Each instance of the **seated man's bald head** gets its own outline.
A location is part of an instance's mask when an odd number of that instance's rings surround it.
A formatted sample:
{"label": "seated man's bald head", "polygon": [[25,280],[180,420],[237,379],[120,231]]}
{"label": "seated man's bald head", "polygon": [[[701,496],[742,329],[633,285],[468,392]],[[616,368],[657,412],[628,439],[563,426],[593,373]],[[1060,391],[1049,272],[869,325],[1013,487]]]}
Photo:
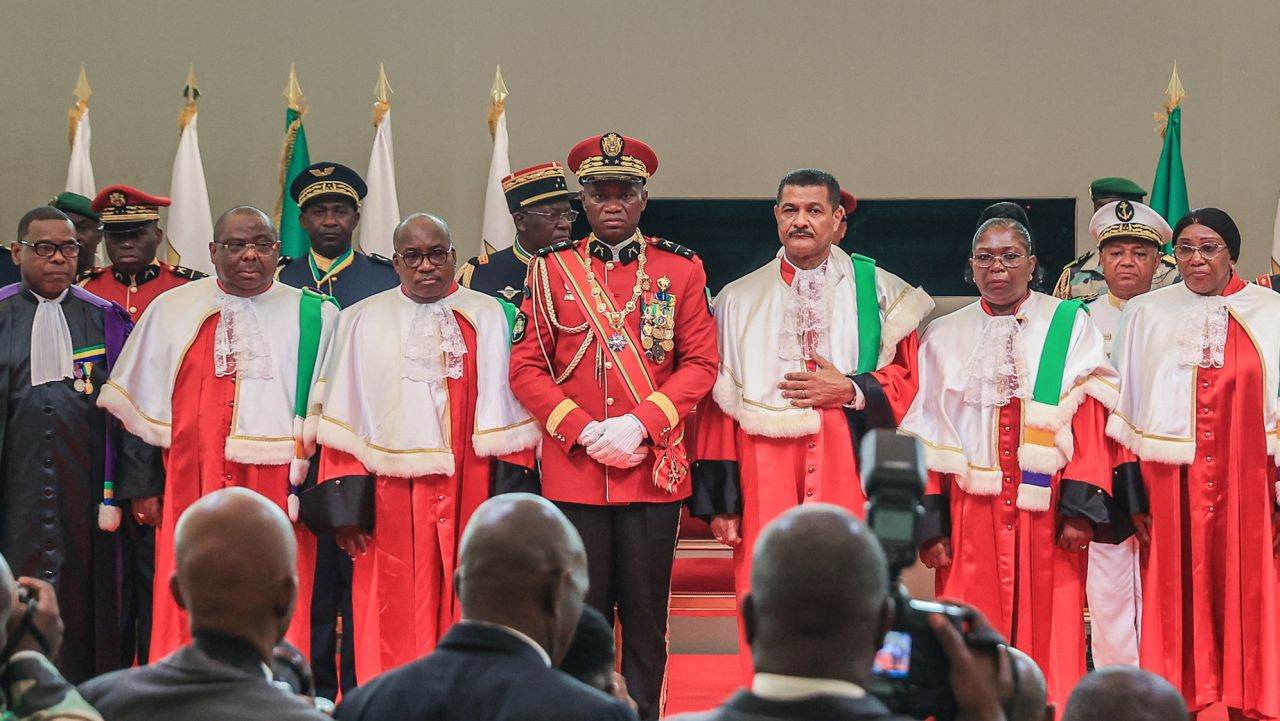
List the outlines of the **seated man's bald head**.
{"label": "seated man's bald head", "polygon": [[1076,685],[1067,702],[1062,721],[1092,721],[1099,718],[1108,721],[1187,721],[1189,715],[1185,700],[1175,687],[1164,678],[1143,669],[1127,666],[1110,666],[1098,670],[1086,676]]}
{"label": "seated man's bald head", "polygon": [[816,677],[846,678],[840,669],[857,667],[858,681],[870,670],[871,661],[891,618],[888,602],[888,567],[882,549],[867,527],[845,509],[829,504],[810,504],[790,509],[770,523],[761,534],[752,560],[751,589],[744,612],[757,671]]}
{"label": "seated man's bald head", "polygon": [[193,634],[208,632],[240,637],[255,643],[269,660],[271,648],[282,638],[292,616],[297,589],[297,543],[294,529],[283,511],[266,497],[245,488],[231,487],[216,491],[199,499],[183,513],[176,526],[174,543],[176,570],[169,585],[179,603],[188,613]]}
{"label": "seated man's bald head", "polygon": [[556,661],[568,648],[580,616],[587,585],[586,556],[580,536],[564,515],[549,501],[533,494],[516,493],[499,495],[484,502],[472,516],[462,537],[455,583],[465,619],[502,624],[521,631],[541,644]]}
{"label": "seated man's bald head", "polygon": [[429,230],[452,244],[451,231],[446,221],[433,214],[424,212],[415,212],[405,217],[396,227],[393,233],[393,247],[399,250],[402,246],[402,239],[406,231],[412,228],[420,228]]}
{"label": "seated man's bald head", "polygon": [[1043,721],[1047,718],[1047,690],[1046,679],[1036,663],[1027,654],[1009,645],[998,662],[997,671],[997,685],[1002,707],[1005,709],[1007,721]]}

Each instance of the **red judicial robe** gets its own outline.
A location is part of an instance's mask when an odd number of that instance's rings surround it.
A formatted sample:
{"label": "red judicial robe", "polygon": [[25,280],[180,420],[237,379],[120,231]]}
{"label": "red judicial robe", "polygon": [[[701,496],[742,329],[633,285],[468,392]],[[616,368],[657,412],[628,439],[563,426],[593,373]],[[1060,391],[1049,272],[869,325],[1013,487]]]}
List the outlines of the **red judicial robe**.
{"label": "red judicial robe", "polygon": [[[741,543],[733,548],[735,589],[739,605],[750,589],[751,556],[758,534],[768,523],[792,507],[807,503],[829,503],[839,505],[863,518],[866,503],[856,455],[857,438],[870,427],[896,425],[915,397],[918,333],[912,330],[896,344],[893,360],[877,370],[858,377],[857,386],[864,391],[865,409],[821,408],[818,432],[799,437],[773,437],[749,433],[710,398],[699,406],[691,514],[705,518],[724,513],[741,513]],[[749,680],[752,672],[751,656],[739,615],[740,655],[744,679]],[[784,260],[777,269],[786,285],[792,284],[796,268]],[[806,361],[808,371],[817,370],[814,361]],[[855,322],[851,314],[837,322]]]}
{"label": "red judicial robe", "polygon": [[[1247,330],[1234,312],[1229,315],[1222,368],[1194,368],[1194,462],[1187,464],[1153,461],[1138,452],[1141,479],[1130,489],[1135,513],[1147,510],[1151,517],[1151,543],[1142,551],[1144,600],[1140,645],[1140,665],[1170,680],[1181,691],[1192,712],[1219,702],[1258,719],[1280,718],[1280,561],[1272,552],[1276,465],[1268,451],[1264,393],[1275,393],[1275,378],[1267,379],[1259,349],[1259,320],[1245,317],[1254,330]],[[1229,297],[1245,288],[1244,282],[1234,277],[1223,294]],[[1275,354],[1275,347],[1262,347],[1261,352]]]}
{"label": "red judicial robe", "polygon": [[[478,457],[469,441],[474,424],[477,395],[476,374],[476,333],[470,324],[458,314],[459,327],[467,347],[462,378],[447,380],[451,444],[456,466],[455,474],[402,478],[377,475],[374,481],[374,530],[366,553],[354,559],[352,586],[357,678],[366,682],[378,674],[421,657],[432,651],[461,613],[452,585],[461,533],[472,513],[488,497],[492,459]],[[325,446],[321,451],[320,478],[327,482],[346,477],[372,475],[352,454]]]}
{"label": "red judicial robe", "polygon": [[[223,454],[235,409],[237,390],[235,376],[216,377],[214,365],[214,340],[219,317],[216,313],[205,320],[179,366],[173,393],[172,445],[163,452],[167,484],[163,501],[163,520],[157,539],[153,623],[149,658],[158,659],[190,641],[187,614],[177,606],[169,589],[169,579],[175,569],[174,532],[179,516],[200,497],[224,487],[238,486],[257,491],[285,510],[290,490],[288,465],[254,465],[228,461]],[[315,537],[301,525],[294,525],[298,543],[298,597],[287,638],[306,655],[309,645],[311,578],[314,567]]]}
{"label": "red judicial robe", "polygon": [[1046,676],[1050,700],[1063,704],[1075,683],[1087,672],[1083,616],[1087,554],[1080,550],[1065,551],[1056,546],[1063,515],[1088,517],[1091,497],[1110,492],[1111,464],[1104,431],[1107,409],[1091,396],[1078,408],[1071,424],[1076,453],[1052,480],[1051,512],[1031,512],[1017,508],[1018,480],[1023,475],[1017,459],[1022,427],[1022,402],[1016,398],[1000,409],[997,447],[1003,487],[998,495],[972,495],[961,489],[950,474],[930,473],[929,494],[946,496],[946,513],[949,517],[952,565],[938,570],[935,583],[937,597],[975,605],[1010,643],[1032,657]]}

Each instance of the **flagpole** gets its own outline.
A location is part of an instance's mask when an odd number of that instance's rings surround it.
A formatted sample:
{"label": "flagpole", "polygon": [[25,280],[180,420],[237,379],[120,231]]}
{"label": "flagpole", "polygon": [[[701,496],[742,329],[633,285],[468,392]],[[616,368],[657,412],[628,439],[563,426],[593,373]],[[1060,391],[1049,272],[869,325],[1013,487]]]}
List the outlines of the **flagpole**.
{"label": "flagpole", "polygon": [[394,165],[390,97],[394,93],[387,78],[384,65],[380,63],[378,80],[374,89],[373,121],[375,132],[366,178],[368,190],[362,206],[360,230],[360,249],[366,253],[376,254],[390,258],[394,251],[392,239],[394,230],[400,219]]}
{"label": "flagpole", "polygon": [[214,240],[211,210],[198,140],[198,112],[197,101],[200,95],[193,64],[190,64],[182,95],[185,101],[178,115],[179,142],[173,166],[170,191],[171,204],[166,215],[166,239],[169,261],[212,275],[214,270],[208,251],[209,244]]}
{"label": "flagpole", "polygon": [[493,148],[485,192],[485,199],[482,229],[483,253],[489,253],[512,246],[516,234],[514,225],[507,207],[501,184],[501,179],[511,174],[505,107],[505,100],[509,94],[498,65],[490,95],[491,101],[488,113],[488,123],[493,143]]}

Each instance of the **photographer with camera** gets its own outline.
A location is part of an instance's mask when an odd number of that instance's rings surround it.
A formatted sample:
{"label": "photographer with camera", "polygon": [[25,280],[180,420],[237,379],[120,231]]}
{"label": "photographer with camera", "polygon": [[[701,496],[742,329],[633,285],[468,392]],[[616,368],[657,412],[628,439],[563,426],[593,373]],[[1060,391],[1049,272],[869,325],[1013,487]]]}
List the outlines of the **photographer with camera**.
{"label": "photographer with camera", "polygon": [[62,642],[63,628],[55,591],[48,582],[26,577],[15,580],[5,559],[0,555],[0,683],[0,719],[7,721],[55,721],[61,719],[74,719],[80,721],[101,721],[101,717],[80,695],[72,684],[62,677],[49,659],[58,653]]}
{"label": "photographer with camera", "polygon": [[[680,721],[762,721],[766,719],[902,719],[871,694],[873,660],[893,622],[895,601],[890,597],[886,556],[867,527],[838,505],[812,504],[791,509],[766,526],[755,549],[752,564],[752,588],[744,602],[743,613],[756,671],[751,689],[737,692],[720,707],[705,713],[679,716]],[[940,615],[925,616],[949,663],[950,688],[955,698],[957,721],[1004,719],[996,687],[996,655],[984,648],[970,646],[949,620]],[[964,610],[973,635],[987,626],[978,613]]]}

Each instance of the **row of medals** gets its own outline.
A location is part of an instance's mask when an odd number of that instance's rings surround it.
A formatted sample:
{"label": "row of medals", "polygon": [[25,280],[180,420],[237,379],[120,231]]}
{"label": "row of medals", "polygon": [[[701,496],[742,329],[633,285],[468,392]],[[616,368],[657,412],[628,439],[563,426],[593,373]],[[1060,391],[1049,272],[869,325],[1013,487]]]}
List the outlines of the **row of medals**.
{"label": "row of medals", "polygon": [[[674,298],[669,294],[670,280],[664,275],[656,281],[658,289],[652,302],[644,304],[643,309],[640,342],[648,359],[656,363],[661,363],[665,360],[666,354],[674,349]],[[643,284],[648,291],[648,278],[646,277]]]}

